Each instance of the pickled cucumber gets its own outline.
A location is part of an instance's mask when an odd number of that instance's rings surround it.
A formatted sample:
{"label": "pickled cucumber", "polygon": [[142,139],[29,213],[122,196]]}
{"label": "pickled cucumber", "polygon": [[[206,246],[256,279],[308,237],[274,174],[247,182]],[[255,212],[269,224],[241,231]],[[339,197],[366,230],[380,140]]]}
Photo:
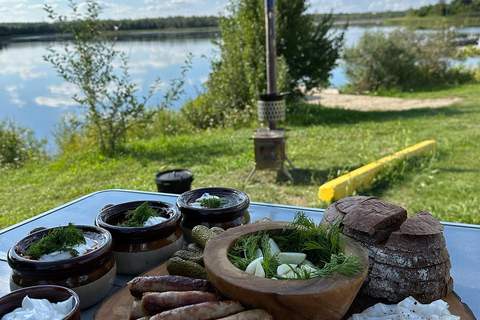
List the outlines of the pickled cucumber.
{"label": "pickled cucumber", "polygon": [[191,243],[187,246],[186,250],[189,251],[195,252],[203,254],[203,250],[204,250],[202,247],[195,243]]}
{"label": "pickled cucumber", "polygon": [[211,227],[210,230],[214,232],[217,235],[223,233],[225,230],[223,228],[214,226],[215,227]]}
{"label": "pickled cucumber", "polygon": [[178,250],[180,251],[176,251],[173,255],[173,257],[178,257],[184,260],[192,261],[201,265],[203,265],[203,252],[196,252],[185,250]]}
{"label": "pickled cucumber", "polygon": [[198,225],[193,228],[191,233],[194,244],[195,243],[199,245],[203,248],[205,248],[207,242],[211,239],[217,235],[211,230],[205,226],[201,225]]}
{"label": "pickled cucumber", "polygon": [[167,263],[167,271],[172,275],[178,275],[195,278],[208,280],[208,275],[206,269],[199,264],[192,261],[184,260],[179,257],[172,257]]}

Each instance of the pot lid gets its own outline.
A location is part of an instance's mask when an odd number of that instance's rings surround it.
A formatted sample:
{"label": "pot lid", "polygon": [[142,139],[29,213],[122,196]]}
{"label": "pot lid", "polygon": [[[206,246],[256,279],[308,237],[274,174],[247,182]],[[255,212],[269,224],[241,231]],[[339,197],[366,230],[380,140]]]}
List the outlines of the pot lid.
{"label": "pot lid", "polygon": [[175,170],[170,170],[161,172],[156,175],[155,180],[161,182],[169,182],[184,181],[188,180],[192,181],[193,179],[193,174],[190,170],[182,169],[173,169]]}

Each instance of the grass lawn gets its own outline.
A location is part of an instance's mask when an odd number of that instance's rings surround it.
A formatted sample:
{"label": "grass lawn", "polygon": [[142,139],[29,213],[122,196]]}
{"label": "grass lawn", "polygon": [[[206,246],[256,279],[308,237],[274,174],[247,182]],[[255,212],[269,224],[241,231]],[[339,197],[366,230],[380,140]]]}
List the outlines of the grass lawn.
{"label": "grass lawn", "polygon": [[318,187],[333,178],[392,153],[427,139],[437,140],[439,149],[437,154],[422,161],[406,165],[400,173],[387,175],[375,188],[359,193],[375,195],[386,201],[405,207],[410,214],[425,209],[441,220],[446,221],[480,224],[480,84],[440,89],[435,91],[399,95],[406,98],[463,97],[464,101],[448,108],[384,112],[362,112],[322,107],[318,105],[290,104],[285,125],[295,134],[287,141],[287,154],[297,168],[290,171],[295,179],[294,184],[281,173],[269,170],[258,171],[249,182],[244,182],[254,164],[253,142],[245,138],[232,138],[234,129],[217,129],[189,135],[160,136],[145,140],[130,141],[121,155],[115,158],[106,158],[91,149],[65,154],[55,160],[42,163],[31,163],[20,169],[3,170],[0,188],[0,229],[95,191],[112,188],[157,191],[153,178],[158,171],[176,168],[186,168],[195,172],[192,187],[223,186],[236,188],[245,191],[253,201],[326,208],[327,204],[318,202]]}

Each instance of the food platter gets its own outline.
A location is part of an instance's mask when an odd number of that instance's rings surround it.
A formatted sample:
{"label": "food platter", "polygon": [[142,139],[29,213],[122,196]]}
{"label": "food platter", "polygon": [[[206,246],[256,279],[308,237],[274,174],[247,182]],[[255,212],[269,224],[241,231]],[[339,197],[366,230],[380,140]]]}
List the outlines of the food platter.
{"label": "food platter", "polygon": [[[131,295],[127,287],[123,287],[103,302],[94,315],[94,319],[99,320],[105,319],[118,320],[129,320],[130,310],[134,298]],[[461,299],[454,291],[447,296],[443,300],[448,303],[450,312],[455,315],[460,316],[462,320],[474,320],[476,319],[469,307],[461,301]],[[353,313],[360,312],[379,301],[357,296],[347,313],[345,319]],[[143,275],[168,275],[165,263],[148,271]]]}

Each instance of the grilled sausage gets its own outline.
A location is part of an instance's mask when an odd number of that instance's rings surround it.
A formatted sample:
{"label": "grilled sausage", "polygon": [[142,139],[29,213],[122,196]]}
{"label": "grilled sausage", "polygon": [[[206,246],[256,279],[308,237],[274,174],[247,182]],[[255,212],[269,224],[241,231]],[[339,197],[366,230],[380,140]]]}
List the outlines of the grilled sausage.
{"label": "grilled sausage", "polygon": [[134,300],[130,311],[130,320],[136,319],[151,315],[150,313],[146,313],[146,312],[142,310],[142,301],[140,300]]}
{"label": "grilled sausage", "polygon": [[149,314],[155,314],[167,310],[189,305],[212,301],[218,301],[222,298],[218,295],[219,294],[201,291],[172,291],[168,292],[148,292],[143,294],[141,304],[142,309]]}
{"label": "grilled sausage", "polygon": [[254,309],[252,310],[244,311],[233,315],[218,319],[219,320],[273,320],[273,319],[272,315],[267,312],[266,310],[262,309]]}
{"label": "grilled sausage", "polygon": [[162,312],[152,317],[150,320],[210,320],[224,317],[243,311],[244,307],[237,301],[231,300],[223,300],[225,301],[206,302],[177,308]]}
{"label": "grilled sausage", "polygon": [[182,276],[168,275],[162,276],[143,276],[137,277],[127,283],[129,289],[132,295],[136,297],[141,297],[143,293],[148,292],[184,291],[213,291],[213,287],[207,280],[197,279]]}

